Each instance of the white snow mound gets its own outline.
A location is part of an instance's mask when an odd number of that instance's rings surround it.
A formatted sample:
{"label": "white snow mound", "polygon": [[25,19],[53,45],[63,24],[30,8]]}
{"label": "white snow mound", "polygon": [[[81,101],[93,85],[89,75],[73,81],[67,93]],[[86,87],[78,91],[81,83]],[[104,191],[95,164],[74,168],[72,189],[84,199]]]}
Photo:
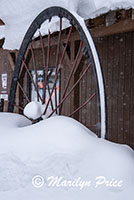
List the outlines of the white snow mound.
{"label": "white snow mound", "polygon": [[[15,114],[0,113],[0,121],[1,125],[0,138],[0,200],[8,200],[12,199],[17,200],[24,200],[28,199],[37,200],[52,200],[54,195],[55,200],[66,200],[71,199],[76,200],[85,200],[90,198],[93,200],[101,199],[106,200],[121,200],[132,199],[134,183],[134,151],[126,145],[121,145],[106,141],[106,140],[97,138],[94,134],[81,124],[73,119],[61,116],[55,116],[48,119],[45,119],[36,124],[31,125],[29,120],[22,116]],[[91,186],[81,189],[78,187],[47,187],[47,181],[49,176],[62,177],[66,180],[75,180],[80,177],[82,180],[86,181],[91,180],[92,182]],[[103,184],[96,188],[94,186],[96,177],[105,177],[107,184],[112,180],[122,181],[122,187],[114,187]],[[33,187],[32,182],[32,178],[38,175],[42,176],[46,183],[40,188]]]}

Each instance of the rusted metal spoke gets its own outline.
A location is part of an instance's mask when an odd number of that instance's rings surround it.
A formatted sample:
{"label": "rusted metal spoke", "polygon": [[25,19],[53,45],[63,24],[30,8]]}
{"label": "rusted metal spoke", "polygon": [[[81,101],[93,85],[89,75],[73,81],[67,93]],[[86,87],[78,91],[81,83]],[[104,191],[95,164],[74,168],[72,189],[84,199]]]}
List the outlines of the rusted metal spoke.
{"label": "rusted metal spoke", "polygon": [[85,70],[83,72],[79,78],[70,90],[66,95],[61,101],[59,104],[59,105],[56,106],[58,107],[54,109],[54,111],[50,113],[51,114],[47,117],[51,117],[55,111],[55,110],[61,106],[68,97],[72,92],[74,89],[84,76],[90,67],[92,65],[89,64]]}
{"label": "rusted metal spoke", "polygon": [[[43,43],[43,38],[40,31],[39,32],[40,37],[40,41],[42,52],[43,58],[43,62],[44,72],[45,70],[44,74],[44,78],[46,81],[44,81],[43,86],[43,103],[45,103],[46,93],[46,89],[47,81],[46,78],[48,77],[45,76],[46,70],[45,55],[45,51]],[[48,48],[51,48],[49,47],[50,45],[50,39],[47,40],[49,40],[48,43]],[[48,74],[48,70],[47,68],[47,72]]]}
{"label": "rusted metal spoke", "polygon": [[[51,97],[52,97],[54,89],[55,89],[58,76],[59,70],[60,72],[60,67],[58,67],[58,69],[56,73],[54,82],[52,90],[49,98],[46,105],[45,109],[44,114],[46,113],[50,100],[51,102]],[[56,111],[58,109],[55,108],[54,110]]]}
{"label": "rusted metal spoke", "polygon": [[[27,95],[20,83],[18,79],[18,85],[21,90],[26,98],[29,103],[30,101],[30,100]],[[10,54],[8,54],[9,59],[11,66],[10,64],[12,72],[14,71],[14,63],[12,59]]]}
{"label": "rusted metal spoke", "polygon": [[42,103],[43,101],[39,93],[38,89],[36,85],[30,72],[25,62],[23,60],[23,64],[29,76],[30,77],[36,91],[38,95],[40,100],[41,100]]}
{"label": "rusted metal spoke", "polygon": [[[27,57],[29,52],[29,47],[28,47],[25,54],[24,59],[25,61]],[[24,65],[22,64],[19,74],[18,78],[19,76],[19,79],[23,70]]]}
{"label": "rusted metal spoke", "polygon": [[[55,86],[55,96],[54,94],[55,98],[55,109],[57,106],[57,88]],[[56,115],[57,113],[57,108],[56,110]]]}
{"label": "rusted metal spoke", "polygon": [[52,100],[52,96],[50,90],[49,83],[48,86],[48,92],[50,100],[50,105],[51,103],[52,112],[54,109]]}
{"label": "rusted metal spoke", "polygon": [[96,94],[97,93],[93,93],[87,101],[86,101],[80,106],[70,114],[69,115],[70,118],[72,116],[84,107],[91,101]]}
{"label": "rusted metal spoke", "polygon": [[20,83],[18,80],[18,85],[21,90],[26,98],[29,104],[30,100],[27,95]]}
{"label": "rusted metal spoke", "polygon": [[13,105],[23,111],[24,109],[24,108],[16,104]]}
{"label": "rusted metal spoke", "polygon": [[[36,84],[38,83],[38,79],[37,76],[38,78],[36,66],[35,58],[33,50],[32,44],[30,44],[30,47],[32,55],[32,60],[35,73],[36,79]],[[37,99],[39,102],[39,96],[37,92]]]}
{"label": "rusted metal spoke", "polygon": [[57,48],[56,57],[56,61],[55,65],[57,68],[58,64],[59,56],[60,45],[61,37],[62,23],[62,18],[60,18],[60,29],[58,39]]}
{"label": "rusted metal spoke", "polygon": [[[48,33],[48,42],[47,57],[47,64],[45,70],[45,77],[44,77],[45,79],[44,84],[43,99],[43,104],[45,103],[46,95],[46,87],[48,87],[48,91],[51,107],[53,112],[54,108],[53,103],[52,101],[50,89],[48,79],[48,72],[50,60],[50,30]],[[43,39],[41,33],[40,34],[40,40],[42,48],[43,58],[43,62],[45,68],[45,53],[43,43]]]}
{"label": "rusted metal spoke", "polygon": [[20,78],[23,70],[24,65],[22,63],[22,66],[19,74],[18,79]]}
{"label": "rusted metal spoke", "polygon": [[[61,68],[61,63],[62,65],[63,60],[66,50],[69,40],[71,36],[72,28],[72,26],[71,26],[67,37],[66,44],[63,51],[59,64],[57,68],[57,72],[56,73],[54,82],[53,87],[51,93],[51,97],[52,95],[54,90],[56,86],[57,81],[59,72]],[[49,99],[46,106],[44,113],[45,114],[47,110],[50,100],[50,97]],[[55,108],[54,111],[55,109],[54,113],[57,109]]]}
{"label": "rusted metal spoke", "polygon": [[[52,98],[52,94],[51,94],[49,85],[48,76],[48,72],[50,61],[50,31],[49,29],[48,38],[48,44],[47,59],[47,65],[45,74],[46,80],[46,84],[48,87],[48,92],[51,106],[53,112],[54,108]],[[45,104],[45,97],[43,99]],[[46,93],[46,90],[45,91]],[[45,95],[46,97],[46,94]]]}
{"label": "rusted metal spoke", "polygon": [[59,64],[60,66],[62,64],[66,50],[69,42],[69,38],[70,39],[73,27],[71,26],[67,37],[66,44],[63,51]]}
{"label": "rusted metal spoke", "polygon": [[47,56],[47,63],[45,71],[45,75],[44,88],[44,93],[43,100],[45,104],[46,91],[46,88],[48,80],[48,71],[50,59],[50,32],[49,30],[48,37],[48,43]]}
{"label": "rusted metal spoke", "polygon": [[[67,90],[69,86],[70,82],[75,70],[76,70],[77,64],[79,58],[83,43],[83,41],[81,41],[79,47],[79,49],[76,56],[75,60],[73,64],[72,69],[71,71],[68,79],[63,93],[62,99],[65,97]],[[60,108],[60,114],[62,110],[62,105]]]}
{"label": "rusted metal spoke", "polygon": [[[48,83],[46,83],[48,87],[48,91],[49,97],[51,96],[50,89],[48,82],[48,70],[50,59],[50,32],[49,30],[48,41],[48,52],[47,56],[48,54],[47,61],[47,81],[46,82]],[[40,41],[42,50],[43,58],[43,64],[45,70],[45,52],[43,43],[43,39],[40,31],[39,33],[40,37]],[[52,99],[50,100],[52,111],[54,109]],[[47,86],[44,86],[44,90],[43,95],[45,93],[46,87]],[[43,101],[45,101],[45,97],[43,97]],[[45,95],[46,97],[46,94]]]}
{"label": "rusted metal spoke", "polygon": [[[44,85],[43,89],[44,87],[43,92],[43,105],[45,103],[46,93],[46,88],[48,80],[48,70],[50,58],[50,30],[48,33],[48,43],[47,56],[47,62],[44,74]],[[43,42],[42,40],[41,44]]]}
{"label": "rusted metal spoke", "polygon": [[[59,55],[60,47],[61,36],[62,24],[62,18],[60,18],[60,29],[58,39],[57,49],[56,56],[56,61],[55,65],[56,69],[56,72],[57,74],[58,66]],[[57,90],[55,85],[55,109],[57,106]],[[57,111],[56,109],[56,113],[57,115]],[[57,82],[57,81],[56,80],[56,82]]]}
{"label": "rusted metal spoke", "polygon": [[[45,69],[45,51],[43,43],[43,39],[40,31],[39,32],[40,38],[40,42],[42,51],[43,59],[43,65]],[[50,44],[50,43],[49,42],[49,44]]]}

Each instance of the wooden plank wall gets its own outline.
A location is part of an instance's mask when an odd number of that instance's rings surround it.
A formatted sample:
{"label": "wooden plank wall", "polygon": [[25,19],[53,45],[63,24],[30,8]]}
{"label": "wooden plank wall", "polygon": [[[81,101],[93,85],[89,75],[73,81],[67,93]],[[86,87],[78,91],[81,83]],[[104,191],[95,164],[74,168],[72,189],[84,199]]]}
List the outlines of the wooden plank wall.
{"label": "wooden plank wall", "polygon": [[[12,76],[12,72],[10,63],[8,59],[8,51],[1,49],[0,50],[0,93],[1,95],[2,87],[2,83],[1,79],[2,73],[7,73],[7,94],[9,95],[11,80]],[[8,101],[5,101],[4,106],[4,111],[7,111]]]}
{"label": "wooden plank wall", "polygon": [[[99,132],[98,129],[100,129],[99,124],[98,112],[97,103],[97,96],[95,96],[88,104],[79,111],[79,116],[78,120],[92,131],[96,133],[98,136]],[[88,100],[91,95],[96,91],[96,84],[94,78],[93,67],[91,66],[89,70],[88,70],[86,74],[82,79],[79,85],[79,106],[81,105]],[[84,68],[88,66],[87,65],[83,65],[83,68],[80,74],[86,69]],[[78,96],[78,95],[76,95],[75,97],[77,100]],[[98,128],[96,127],[97,125],[98,127]]]}
{"label": "wooden plank wall", "polygon": [[108,125],[107,134],[107,139],[115,142],[127,144],[134,148],[134,32],[130,32],[126,33],[122,33],[115,35],[104,37],[95,38],[95,42],[99,55],[103,71],[105,83],[107,103],[107,121]]}

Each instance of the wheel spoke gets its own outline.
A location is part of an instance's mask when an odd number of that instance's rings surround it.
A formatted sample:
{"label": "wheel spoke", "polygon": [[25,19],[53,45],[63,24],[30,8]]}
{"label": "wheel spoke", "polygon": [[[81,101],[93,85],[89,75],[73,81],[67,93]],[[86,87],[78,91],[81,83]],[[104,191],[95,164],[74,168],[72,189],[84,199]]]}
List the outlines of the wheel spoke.
{"label": "wheel spoke", "polygon": [[[28,49],[27,49],[23,60],[26,60],[27,57],[29,52],[29,46]],[[18,77],[20,78],[22,72],[23,71],[23,67],[25,66],[23,64],[21,65],[21,69],[20,69],[19,76]],[[24,63],[22,62],[22,63]]]}
{"label": "wheel spoke", "polygon": [[79,83],[83,77],[84,77],[91,65],[89,64],[85,70],[83,72],[79,78],[70,90],[66,96],[62,99],[60,103],[62,105],[60,106],[61,108],[63,104],[66,99],[71,93],[74,89]]}
{"label": "wheel spoke", "polygon": [[[56,68],[56,72],[57,74],[58,66],[59,55],[60,47],[61,36],[62,24],[62,18],[60,18],[60,29],[58,39],[57,49],[56,56],[56,61],[55,66]],[[57,90],[55,85],[55,109],[57,106]],[[56,115],[57,113],[57,108],[56,110]],[[57,79],[56,82],[57,84]]]}
{"label": "wheel spoke", "polygon": [[57,107],[57,108],[55,108],[53,112],[52,111],[48,117],[51,117],[55,111],[56,109],[60,107],[67,98],[72,92],[77,85],[84,76],[90,67],[90,63],[85,70],[83,72],[80,77],[73,86],[68,93],[67,95],[66,93],[66,95],[61,101]]}
{"label": "wheel spoke", "polygon": [[48,37],[48,44],[47,57],[47,65],[45,71],[45,75],[44,88],[43,102],[44,101],[43,103],[45,103],[46,93],[46,88],[48,80],[48,69],[49,65],[50,53],[50,32],[49,30]]}
{"label": "wheel spoke", "polygon": [[23,111],[24,109],[24,108],[16,104],[13,105]]}
{"label": "wheel spoke", "polygon": [[[44,81],[43,88],[43,103],[45,103],[46,93],[46,88],[47,82],[46,77],[47,78],[45,75],[46,73],[46,69],[45,56],[45,52],[43,43],[43,39],[40,30],[39,32],[40,38],[40,42],[42,51],[43,59],[43,67],[45,72],[44,73],[44,78],[46,81]],[[48,40],[48,46],[50,46],[50,42]],[[47,68],[47,72],[48,74],[48,70]]]}
{"label": "wheel spoke", "polygon": [[[65,97],[67,90],[69,86],[70,82],[75,70],[76,70],[76,67],[78,67],[77,63],[79,58],[83,43],[83,41],[81,41],[79,47],[79,49],[76,56],[75,60],[73,64],[72,69],[71,71],[68,79],[63,93],[62,99]],[[60,115],[62,111],[62,106],[61,104],[60,111]]]}
{"label": "wheel spoke", "polygon": [[[30,47],[32,55],[32,60],[35,73],[36,79],[36,86],[38,82],[37,77],[37,72],[36,65],[35,58],[33,50],[32,44],[30,44]],[[39,96],[37,92],[37,99],[39,102]]]}
{"label": "wheel spoke", "polygon": [[38,89],[36,85],[30,72],[25,62],[23,60],[23,64],[29,76],[30,77],[36,91],[41,101],[42,103],[43,101],[39,93]]}
{"label": "wheel spoke", "polygon": [[[30,100],[27,95],[20,83],[18,79],[18,85],[21,90],[26,98],[29,103],[30,101]],[[10,64],[12,72],[14,71],[14,64],[10,54],[8,54],[9,60],[10,58],[11,66]]]}
{"label": "wheel spoke", "polygon": [[40,42],[42,51],[43,59],[43,63],[44,67],[43,65],[44,69],[46,65],[45,64],[45,52],[43,43],[43,39],[40,31],[39,32],[40,38]]}
{"label": "wheel spoke", "polygon": [[48,86],[48,92],[50,100],[50,105],[51,103],[52,112],[54,109],[52,100],[52,96],[50,90],[49,83]]}
{"label": "wheel spoke", "polygon": [[48,91],[51,107],[53,112],[54,109],[52,99],[52,95],[50,91],[49,83],[48,76],[48,72],[50,60],[50,30],[48,30],[48,44],[47,59],[47,65],[45,75],[46,82],[44,88],[45,92],[44,90],[45,96],[43,98],[44,102],[42,103],[45,103],[46,91],[46,89],[45,89],[47,85],[48,89]]}
{"label": "wheel spoke", "polygon": [[60,66],[62,64],[66,50],[69,42],[69,38],[70,39],[73,27],[71,26],[67,37],[66,44],[63,51],[59,64]]}
{"label": "wheel spoke", "polygon": [[80,106],[70,114],[67,116],[72,117],[72,115],[74,115],[76,113],[88,104],[93,98],[96,94],[97,93],[93,93],[89,98],[87,101],[86,101]]}
{"label": "wheel spoke", "polygon": [[57,69],[59,57],[60,44],[61,38],[62,22],[62,18],[60,18],[60,29],[59,33],[57,46],[56,59],[56,64],[55,62],[56,69]]}
{"label": "wheel spoke", "polygon": [[46,76],[46,85],[44,85],[44,90],[43,95],[44,93],[43,99],[43,103],[45,103],[46,93],[46,86],[47,85],[48,87],[48,92],[50,99],[50,100],[52,111],[54,110],[53,104],[51,96],[50,89],[48,81],[48,71],[50,59],[50,32],[49,30],[48,39],[48,47],[47,62],[47,68],[44,66],[46,66],[45,63],[45,52],[44,50],[43,39],[40,31],[39,33],[40,37],[40,41],[42,50],[43,58],[43,63],[44,67],[46,70],[47,78]]}
{"label": "wheel spoke", "polygon": [[[59,70],[60,72],[60,67],[58,67],[58,69],[56,73],[54,82],[52,90],[49,98],[47,102],[46,107],[44,112],[44,116],[46,112],[50,101],[51,101],[51,99],[54,89],[55,89],[58,76]],[[57,109],[58,108],[53,109],[56,111]]]}
{"label": "wheel spoke", "polygon": [[[63,51],[60,61],[58,67],[55,77],[54,83],[51,93],[51,97],[56,86],[56,81],[57,83],[58,76],[61,66],[61,65],[63,61],[63,60],[66,50],[71,34],[72,30],[72,26],[71,26],[67,37],[66,44]],[[49,98],[45,109],[44,114],[46,113],[49,103],[51,99]],[[57,109],[58,108],[54,109],[56,112]]]}
{"label": "wheel spoke", "polygon": [[26,98],[29,104],[30,100],[23,88],[20,83],[18,79],[18,85],[21,90]]}

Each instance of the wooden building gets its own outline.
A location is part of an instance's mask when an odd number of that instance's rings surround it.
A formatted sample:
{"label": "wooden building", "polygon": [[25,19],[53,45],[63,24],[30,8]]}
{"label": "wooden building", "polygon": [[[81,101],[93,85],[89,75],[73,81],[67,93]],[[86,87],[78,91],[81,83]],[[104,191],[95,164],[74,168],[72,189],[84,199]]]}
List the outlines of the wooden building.
{"label": "wooden building", "polygon": [[[121,10],[111,11],[96,18],[92,19],[86,20],[86,25],[90,30],[95,42],[96,47],[98,52],[103,72],[105,85],[107,105],[107,139],[114,142],[120,143],[127,144],[134,148],[134,88],[134,23],[134,13],[133,8],[129,10]],[[14,68],[14,63],[17,55],[17,51],[11,51],[3,50],[2,47],[4,40],[0,40],[0,67],[1,81],[0,88],[1,94],[9,94],[12,72]],[[88,117],[86,114],[86,107],[83,116],[81,113],[81,120],[87,127],[88,125],[87,121],[89,121]],[[7,74],[7,85],[4,90],[4,88],[2,88],[2,74]],[[39,50],[38,47],[38,40],[35,40],[34,44],[35,51],[37,58]],[[42,64],[39,59],[37,61],[40,70]],[[77,37],[74,37],[72,44],[77,43]],[[87,80],[82,84],[89,84],[89,78],[87,75]],[[95,115],[95,106],[92,110],[92,116]],[[7,111],[7,101],[5,101],[5,111]],[[67,76],[68,72],[66,70],[64,76]],[[67,112],[67,106],[63,109]],[[19,96],[18,99],[19,102]]]}

